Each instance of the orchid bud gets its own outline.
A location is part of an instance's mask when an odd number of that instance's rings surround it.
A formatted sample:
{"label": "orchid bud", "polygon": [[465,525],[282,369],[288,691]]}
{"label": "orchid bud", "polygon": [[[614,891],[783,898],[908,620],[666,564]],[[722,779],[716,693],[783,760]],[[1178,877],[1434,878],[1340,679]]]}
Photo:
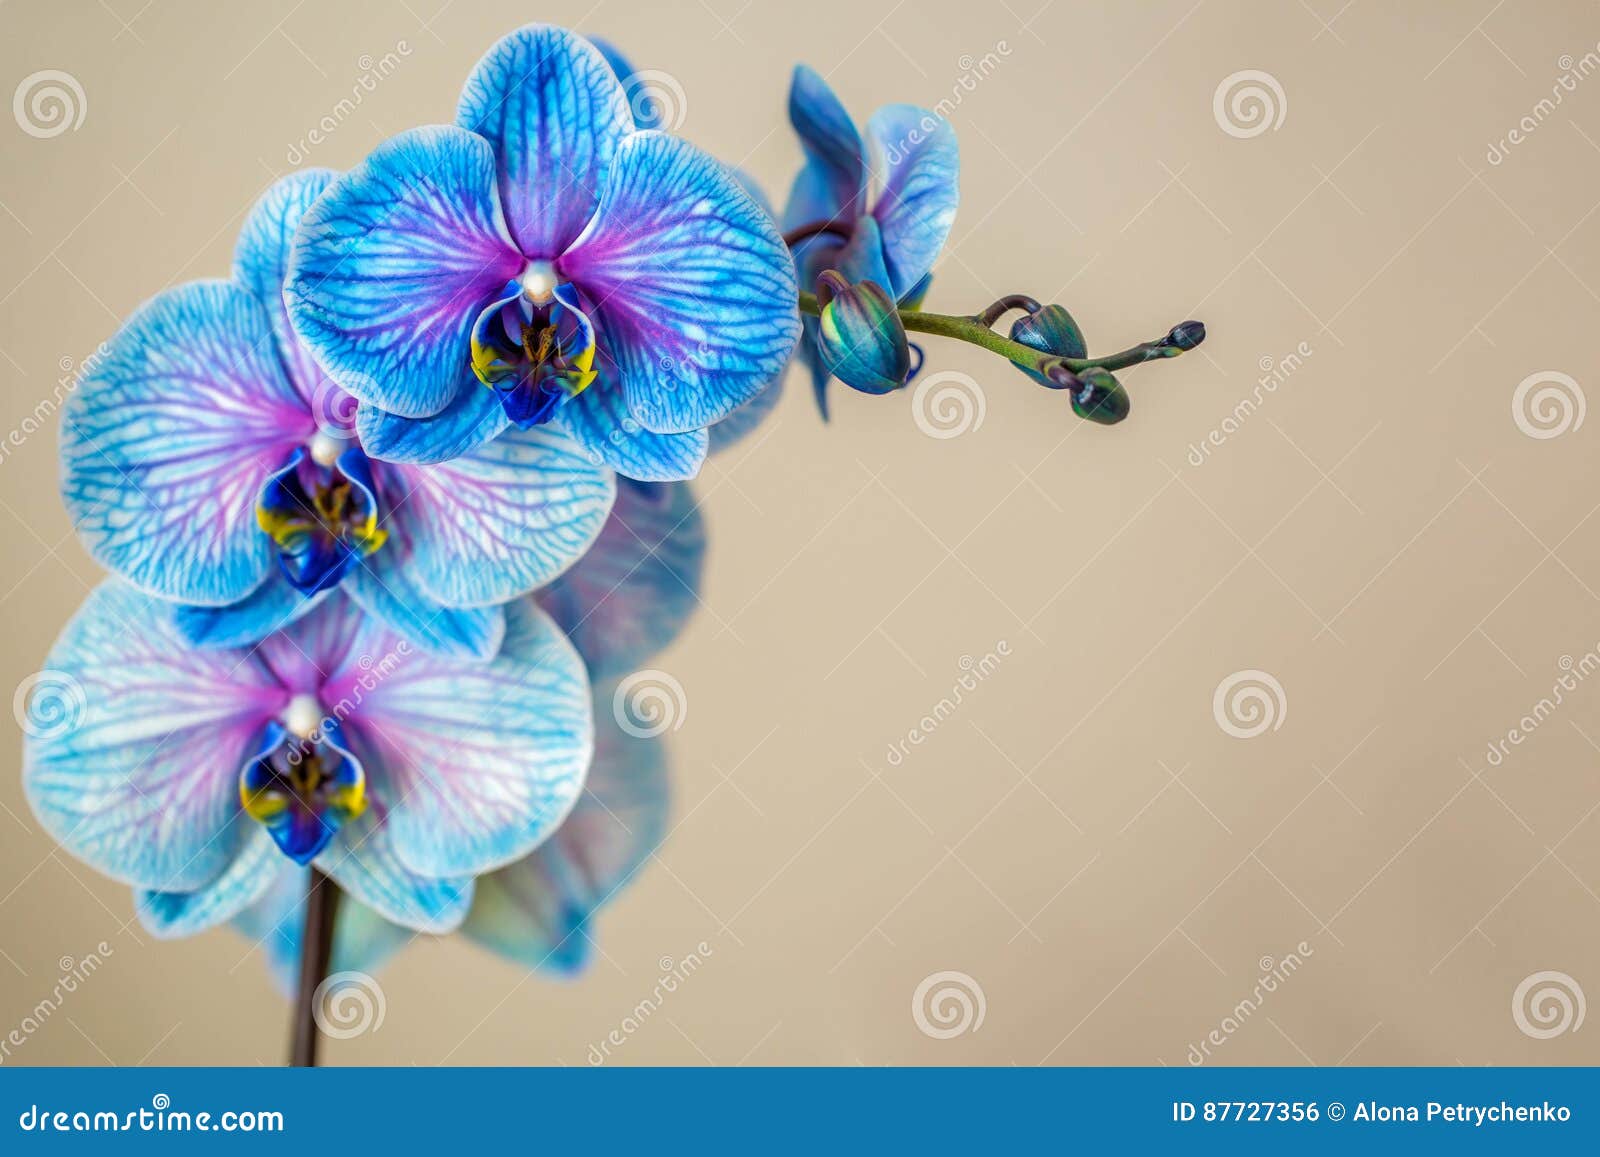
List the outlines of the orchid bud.
{"label": "orchid bud", "polygon": [[[1044,306],[1017,319],[1011,327],[1010,336],[1012,340],[1041,352],[1068,358],[1084,358],[1088,352],[1080,328],[1073,317],[1064,307],[1052,304]],[[1054,388],[1056,384],[1049,381],[1036,370],[1026,367],[1018,367],[1041,384]]]}
{"label": "orchid bud", "polygon": [[818,278],[816,290],[819,307],[818,348],[823,365],[828,372],[856,390],[877,396],[902,387],[911,370],[911,357],[905,330],[893,299],[877,282],[868,280],[853,285],[835,270],[827,270]]}
{"label": "orchid bud", "polygon": [[1109,371],[1097,366],[1082,370],[1077,374],[1078,385],[1072,388],[1071,401],[1074,412],[1080,417],[1100,424],[1109,425],[1119,423],[1128,416],[1131,407],[1129,397],[1120,383]]}
{"label": "orchid bud", "polygon": [[1189,320],[1174,326],[1165,339],[1165,344],[1183,351],[1192,350],[1202,343],[1207,335],[1204,323],[1196,320]]}

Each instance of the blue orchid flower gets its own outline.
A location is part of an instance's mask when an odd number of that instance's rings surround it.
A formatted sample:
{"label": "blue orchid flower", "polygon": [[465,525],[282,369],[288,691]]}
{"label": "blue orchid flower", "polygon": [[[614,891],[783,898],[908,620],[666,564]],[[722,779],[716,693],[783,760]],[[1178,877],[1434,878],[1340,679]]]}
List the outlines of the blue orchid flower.
{"label": "blue orchid flower", "polygon": [[68,624],[48,663],[83,688],[83,716],[70,728],[41,729],[25,743],[23,781],[38,822],[65,848],[103,873],[136,887],[138,916],[158,936],[186,935],[227,920],[263,898],[285,864],[317,866],[351,896],[390,921],[421,931],[446,932],[462,924],[473,901],[474,878],[523,858],[557,829],[579,798],[594,744],[590,690],[582,660],[551,619],[525,599],[509,607],[503,647],[487,664],[425,655],[339,593],[251,650],[188,648],[172,622],[170,607],[117,579],[108,579]]}
{"label": "blue orchid flower", "polygon": [[[954,130],[945,119],[928,110],[907,104],[890,104],[877,109],[866,125],[866,141],[835,94],[815,71],[801,64],[793,72],[788,114],[805,150],[806,162],[794,182],[781,221],[786,234],[795,242],[800,285],[810,289],[824,270],[837,269],[849,283],[875,282],[903,309],[916,308],[926,291],[931,269],[952,228],[958,201],[959,154]],[[831,375],[818,351],[816,318],[807,317],[801,355],[811,372],[818,406],[827,418],[827,384]]]}
{"label": "blue orchid flower", "polygon": [[[689,484],[623,481],[607,524],[589,552],[558,580],[532,597],[573,641],[594,683],[595,754],[582,794],[569,816],[547,841],[522,860],[479,878],[461,933],[526,967],[570,975],[586,963],[591,947],[588,928],[597,910],[628,882],[663,838],[668,804],[667,765],[664,740],[620,725],[615,706],[616,681],[677,639],[698,604],[706,533]],[[285,863],[263,898],[235,918],[235,927],[266,948],[269,965],[282,988],[291,988],[299,960],[307,881],[306,869]],[[347,898],[338,909],[331,968],[371,973],[414,938],[414,932]]]}
{"label": "blue orchid flower", "polygon": [[[556,831],[530,855],[478,878],[459,933],[524,967],[563,976],[574,975],[588,963],[593,949],[590,929],[596,913],[631,881],[665,835],[669,801],[665,741],[626,733],[611,715],[611,688],[602,687],[594,696],[595,752],[582,795]],[[285,861],[278,866],[263,897],[233,918],[234,927],[265,949],[269,970],[283,991],[293,991],[300,958],[309,870]],[[414,929],[394,922],[360,901],[347,895],[338,908],[329,970],[373,973],[417,937]]]}
{"label": "blue orchid flower", "polygon": [[285,298],[297,331],[335,381],[362,401],[356,428],[369,453],[392,460],[439,462],[458,456],[507,428],[559,424],[598,461],[639,480],[692,478],[706,454],[706,428],[753,396],[783,367],[799,335],[794,269],[777,228],[719,162],[680,139],[638,128],[621,82],[598,49],[563,29],[531,25],[494,45],[467,80],[454,126],[422,127],[392,138],[329,189],[304,217],[290,266]]}
{"label": "blue orchid flower", "polygon": [[552,579],[581,554],[601,529],[614,493],[614,478],[568,438],[555,430],[512,431],[447,463],[429,466],[375,461],[360,435],[362,405],[326,378],[290,328],[281,293],[291,238],[305,210],[336,178],[320,170],[298,173],[273,184],[248,216],[237,246],[232,281],[187,284],[157,296],[127,322],[67,406],[62,443],[64,497],[74,522],[96,559],[145,590],[192,606],[178,620],[187,641],[232,647],[252,642],[307,611],[335,585],[389,624],[434,650],[492,657],[506,626],[500,605]]}

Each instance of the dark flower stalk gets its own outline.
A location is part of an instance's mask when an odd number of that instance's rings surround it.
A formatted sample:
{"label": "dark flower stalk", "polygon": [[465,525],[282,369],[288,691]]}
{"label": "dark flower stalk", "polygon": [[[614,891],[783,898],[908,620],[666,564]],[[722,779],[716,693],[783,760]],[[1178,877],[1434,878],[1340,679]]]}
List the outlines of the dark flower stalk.
{"label": "dark flower stalk", "polygon": [[313,866],[308,877],[304,926],[301,941],[301,956],[290,1049],[290,1065],[296,1067],[316,1067],[320,1034],[316,1019],[316,993],[328,973],[340,895],[339,886]]}

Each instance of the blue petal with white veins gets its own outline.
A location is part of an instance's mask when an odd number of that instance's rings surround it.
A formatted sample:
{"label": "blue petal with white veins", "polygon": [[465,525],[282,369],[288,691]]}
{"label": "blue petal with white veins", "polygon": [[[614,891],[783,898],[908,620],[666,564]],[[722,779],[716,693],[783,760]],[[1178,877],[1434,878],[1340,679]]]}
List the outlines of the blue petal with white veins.
{"label": "blue petal with white veins", "polygon": [[525,431],[513,429],[467,455],[431,467],[388,466],[389,475],[401,481],[394,517],[413,547],[410,562],[418,585],[441,605],[464,608],[502,604],[555,578],[588,549],[604,523],[616,493],[612,472],[592,461],[574,441],[559,431],[539,426]]}
{"label": "blue petal with white veins", "polygon": [[449,125],[412,129],[385,142],[352,171],[339,178],[302,218],[284,292],[293,328],[337,383],[360,401],[408,418],[428,417],[444,410],[464,386],[462,369],[470,364],[470,330],[481,306],[522,268],[523,260],[508,236],[495,187],[495,157],[484,138]]}
{"label": "blue petal with white veins", "polygon": [[629,478],[646,481],[668,481],[692,478],[698,474],[707,452],[707,431],[699,429],[677,434],[660,434],[643,428],[628,412],[625,395],[615,366],[604,363],[595,382],[580,393],[568,399],[558,412],[556,423],[566,430],[593,460]]}
{"label": "blue petal with white veins", "polygon": [[868,132],[873,168],[880,190],[872,211],[882,231],[884,254],[893,283],[887,286],[898,300],[931,270],[952,229],[959,199],[959,152],[954,128],[943,118],[913,105],[898,104],[882,107],[869,119]]}
{"label": "blue petal with white veins", "polygon": [[616,153],[597,213],[583,235],[561,259],[558,266],[594,304],[602,344],[620,368],[630,414],[646,429],[677,434],[710,425],[756,394],[786,362],[799,333],[795,274],[789,251],[771,220],[722,164],[685,142],[654,131],[632,135]]}
{"label": "blue petal with white veins", "polygon": [[283,857],[269,833],[241,814],[234,822],[248,828],[242,849],[229,867],[215,880],[201,889],[189,892],[139,890],[136,894],[136,912],[142,925],[158,938],[167,939],[190,936],[231,919],[265,894]]}
{"label": "blue petal with white veins", "polygon": [[427,464],[447,461],[468,452],[499,435],[509,423],[496,393],[477,380],[469,367],[463,370],[459,391],[440,413],[422,418],[409,418],[363,403],[356,410],[356,430],[364,451],[372,458],[401,463]]}
{"label": "blue petal with white veins", "polygon": [[249,213],[236,241],[232,277],[256,296],[267,309],[278,348],[294,384],[310,407],[325,376],[292,330],[283,298],[293,240],[305,212],[339,175],[329,169],[308,169],[280,178],[269,187]]}
{"label": "blue petal with white veins", "polygon": [[175,624],[185,640],[196,647],[236,647],[247,646],[288,625],[313,608],[326,592],[308,597],[289,584],[282,574],[275,571],[251,594],[239,602],[219,607],[181,605],[174,609]]}
{"label": "blue petal with white veins", "polygon": [[463,609],[445,607],[419,586],[411,559],[411,546],[403,532],[403,526],[396,525],[383,548],[364,558],[350,571],[341,584],[350,597],[368,613],[429,650],[446,655],[488,660],[498,652],[505,630],[504,610],[498,606]]}
{"label": "blue petal with white veins", "polygon": [[636,127],[621,84],[600,51],[579,36],[551,25],[531,25],[508,35],[491,48],[469,76],[458,105],[457,124],[485,138],[495,150],[500,196],[512,237],[526,256],[548,259],[557,258],[580,233],[594,211],[606,171],[619,145]]}
{"label": "blue petal with white veins", "polygon": [[266,309],[247,291],[231,282],[195,282],[162,293],[139,309],[114,337],[66,405],[61,438],[63,498],[75,526],[96,560],[149,592],[187,603],[221,606],[244,598],[265,579],[272,564],[272,547],[256,526],[255,503],[263,482],[314,429],[314,422],[279,361]]}

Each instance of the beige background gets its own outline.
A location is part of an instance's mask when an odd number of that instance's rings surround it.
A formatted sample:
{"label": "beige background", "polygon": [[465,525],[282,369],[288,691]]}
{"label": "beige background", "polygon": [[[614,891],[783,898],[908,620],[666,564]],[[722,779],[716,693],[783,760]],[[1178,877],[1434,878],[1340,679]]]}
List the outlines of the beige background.
{"label": "beige background", "polygon": [[[0,117],[0,426],[13,430],[139,301],[175,281],[224,274],[240,214],[375,61],[405,45],[402,61],[308,157],[346,167],[390,133],[450,116],[461,79],[494,38],[533,17],[608,36],[682,88],[684,135],[747,169],[780,198],[799,160],[782,114],[791,62],[818,66],[862,120],[880,102],[951,100],[963,151],[963,205],[929,305],[958,313],[1011,290],[1068,303],[1101,353],[1201,316],[1212,334],[1201,354],[1125,374],[1136,410],[1120,429],[1092,427],[986,354],[931,343],[929,369],[967,373],[985,400],[983,424],[954,439],[925,436],[906,397],[841,396],[825,428],[798,377],[763,435],[708,466],[700,485],[714,539],[703,608],[689,635],[657,664],[685,686],[690,708],[674,739],[675,827],[654,861],[598,923],[602,958],[581,982],[551,983],[457,942],[421,942],[383,973],[383,1027],[328,1049],[332,1062],[586,1064],[586,1053],[652,992],[660,961],[709,945],[705,966],[613,1054],[618,1063],[1186,1063],[1186,1053],[1250,996],[1260,972],[1306,943],[1302,967],[1213,1052],[1218,1063],[1600,1063],[1600,1023],[1537,1040],[1518,1029],[1511,1002],[1522,979],[1552,969],[1600,1000],[1600,679],[1584,683],[1497,767],[1487,753],[1600,638],[1599,420],[1531,438],[1512,412],[1519,382],[1548,370],[1600,389],[1600,77],[1586,76],[1543,114],[1533,110],[1600,40],[1593,3],[996,3],[455,3],[329,4],[10,0],[0,10],[0,97],[42,68],[69,71],[87,100],[81,127],[39,140]],[[127,893],[52,847],[21,800],[14,726],[0,778],[0,1036],[54,987],[59,960],[110,942],[115,954],[10,1063],[276,1063],[287,1012],[250,945],[229,930],[164,945],[139,931]],[[97,577],[58,504],[53,421],[0,462],[4,689],[38,668],[57,631]],[[925,976],[961,971],[984,993],[984,1023],[946,1041],[919,1032],[910,1001]],[[1244,68],[1269,72],[1282,89],[1282,124],[1249,138],[1225,133],[1212,108],[1217,86]],[[1282,685],[1276,730],[1239,740],[1212,715],[1219,682],[1255,668]],[[897,767],[888,750],[1001,640],[1011,654]],[[1301,342],[1310,355],[1196,467],[1189,454]],[[1536,127],[1492,165],[1488,151],[1527,115]]]}

